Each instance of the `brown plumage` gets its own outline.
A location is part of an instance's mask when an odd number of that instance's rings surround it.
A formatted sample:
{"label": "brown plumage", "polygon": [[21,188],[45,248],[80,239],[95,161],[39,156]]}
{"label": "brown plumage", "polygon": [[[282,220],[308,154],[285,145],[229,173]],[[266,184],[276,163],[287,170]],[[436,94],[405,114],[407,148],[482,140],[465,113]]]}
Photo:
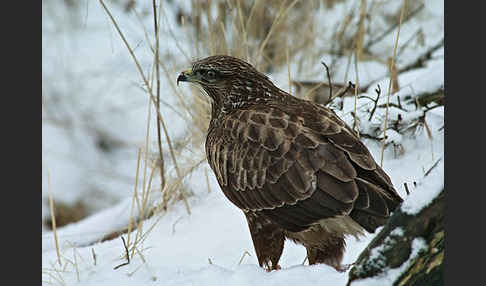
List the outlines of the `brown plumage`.
{"label": "brown plumage", "polygon": [[244,61],[230,56],[212,56],[195,62],[190,70],[181,73],[176,81],[187,81],[199,84],[212,99],[212,115],[206,142],[206,153],[208,161],[225,196],[234,204],[243,211],[246,216],[260,266],[268,270],[279,269],[278,262],[282,253],[286,238],[305,246],[310,264],[325,263],[340,271],[346,269],[341,263],[345,245],[344,237],[348,235],[358,236],[363,234],[363,229],[373,232],[389,218],[390,214],[402,201],[390,179],[375,161],[368,150],[353,131],[331,109],[292,96],[274,85],[266,76]]}

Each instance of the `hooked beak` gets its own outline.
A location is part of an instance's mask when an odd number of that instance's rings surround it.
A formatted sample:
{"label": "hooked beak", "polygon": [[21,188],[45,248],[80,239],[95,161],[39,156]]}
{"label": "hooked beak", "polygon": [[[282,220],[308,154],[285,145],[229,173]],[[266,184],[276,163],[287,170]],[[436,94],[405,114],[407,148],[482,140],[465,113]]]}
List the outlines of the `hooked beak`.
{"label": "hooked beak", "polygon": [[177,79],[177,86],[179,82],[180,81],[184,81],[189,82],[193,81],[193,75],[191,70],[187,70],[182,72],[181,73]]}

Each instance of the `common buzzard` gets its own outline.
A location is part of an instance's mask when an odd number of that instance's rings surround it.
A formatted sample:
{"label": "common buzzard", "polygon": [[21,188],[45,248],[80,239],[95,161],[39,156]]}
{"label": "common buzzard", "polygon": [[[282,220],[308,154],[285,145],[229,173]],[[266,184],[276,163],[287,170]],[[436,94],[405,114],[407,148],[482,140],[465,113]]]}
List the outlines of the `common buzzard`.
{"label": "common buzzard", "polygon": [[269,78],[244,61],[230,56],[216,55],[193,62],[191,70],[184,71],[177,77],[177,83],[184,81],[199,84],[211,99],[212,105],[211,119],[205,145],[207,159],[225,196],[245,214],[259,263],[268,271],[281,268],[278,264],[286,238],[306,247],[309,264],[324,263],[341,272],[347,269],[341,263],[345,247],[345,236],[352,235],[357,237],[364,234],[364,230],[374,232],[377,227],[385,223],[394,209],[402,202],[389,177],[375,161],[370,153],[354,131],[330,109],[306,100],[299,99],[276,87]]}

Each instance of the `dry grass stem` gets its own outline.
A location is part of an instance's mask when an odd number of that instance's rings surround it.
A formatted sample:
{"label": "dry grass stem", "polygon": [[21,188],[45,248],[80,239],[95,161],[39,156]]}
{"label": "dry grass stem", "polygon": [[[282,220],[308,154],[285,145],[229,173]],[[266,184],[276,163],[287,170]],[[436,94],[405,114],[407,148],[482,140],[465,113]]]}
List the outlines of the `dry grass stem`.
{"label": "dry grass stem", "polygon": [[58,261],[59,265],[62,266],[60,251],[59,247],[57,234],[56,221],[54,209],[54,204],[51,187],[50,178],[50,174],[48,170],[47,171],[48,192],[49,199],[49,203],[51,216],[52,227],[55,245]]}
{"label": "dry grass stem", "polygon": [[[393,25],[388,28],[388,29],[378,36],[372,39],[366,44],[364,48],[367,50],[373,45],[379,42],[384,38],[396,28],[397,28],[397,25]],[[403,24],[404,23],[411,19],[415,16],[425,7],[424,3],[423,3],[413,11],[408,14],[403,20]],[[400,21],[398,25],[401,25],[402,21]],[[402,16],[399,18],[402,19]]]}
{"label": "dry grass stem", "polygon": [[360,86],[359,77],[358,66],[358,62],[360,62],[362,54],[363,42],[364,35],[365,33],[364,22],[366,18],[366,0],[362,0],[360,8],[360,14],[358,26],[358,30],[355,41],[355,52],[354,63],[356,76],[356,80],[354,92],[354,117],[353,128],[356,132],[359,139],[360,133],[359,122],[357,116],[357,111],[358,87]]}
{"label": "dry grass stem", "polygon": [[127,235],[128,245],[130,242],[130,236],[132,228],[132,226],[134,222],[133,211],[134,207],[134,203],[137,202],[137,206],[138,206],[140,210],[140,204],[138,200],[137,190],[138,188],[138,184],[139,172],[141,153],[141,148],[138,148],[137,164],[136,171],[135,185],[134,190],[134,194],[132,200],[130,211],[130,217],[128,226]]}
{"label": "dry grass stem", "polygon": [[225,29],[224,24],[223,22],[218,23],[220,24],[219,27],[220,27],[223,38],[222,42],[224,46],[224,49],[226,54],[230,54],[230,51],[227,44],[227,38]]}
{"label": "dry grass stem", "polygon": [[292,88],[291,81],[290,71],[289,54],[289,50],[288,43],[286,40],[286,57],[287,69],[288,81],[289,89],[288,93],[291,94],[293,94],[292,93],[291,86]]}
{"label": "dry grass stem", "polygon": [[76,255],[75,248],[73,248],[73,255],[74,263],[73,263],[75,270],[78,284],[80,281],[80,279],[78,265]]}
{"label": "dry grass stem", "polygon": [[149,179],[148,186],[144,186],[142,190],[142,204],[140,209],[139,210],[139,216],[137,226],[137,231],[134,242],[133,243],[131,248],[132,250],[131,254],[133,258],[134,252],[134,251],[140,241],[140,238],[142,235],[144,221],[146,217],[146,214],[149,214],[149,211],[147,211],[147,206],[148,200],[150,193],[152,181],[155,172],[157,168],[155,164],[152,167],[151,173]]}
{"label": "dry grass stem", "polygon": [[[152,90],[151,85],[149,84],[147,79],[135,55],[134,54],[133,50],[128,43],[126,39],[120,29],[116,21],[113,17],[111,13],[104,3],[103,0],[99,0],[99,1],[108,15],[115,27],[122,40],[129,51],[129,52],[133,59],[140,74],[141,75],[145,85],[148,90],[149,95],[154,105],[157,105],[157,101],[154,96]],[[157,114],[158,120],[163,120],[163,118],[160,112],[160,110],[157,110]],[[162,67],[164,68],[163,64]],[[160,60],[159,63],[161,63]],[[168,136],[167,133],[166,136]]]}
{"label": "dry grass stem", "polygon": [[137,267],[136,267],[134,271],[127,273],[127,276],[130,277],[138,271],[144,264],[141,264]]}
{"label": "dry grass stem", "polygon": [[[241,28],[242,43],[244,48],[243,47],[245,54],[244,52],[245,60],[248,61],[249,59],[249,53],[248,36],[246,28],[246,26],[243,21],[243,14],[240,1],[237,1],[237,8],[239,21]],[[253,2],[253,6],[254,8],[257,1],[257,0]],[[248,22],[250,19],[249,17]]]}
{"label": "dry grass stem", "polygon": [[208,193],[212,192],[211,191],[209,180],[208,172],[207,168],[204,169],[206,181],[208,190]]}
{"label": "dry grass stem", "polygon": [[273,22],[267,35],[261,45],[258,51],[258,52],[256,57],[257,63],[262,55],[263,57],[263,51],[274,31],[281,18],[284,18],[291,9],[299,0],[294,0],[284,11],[284,7],[287,1],[283,1],[278,13],[277,14]]}
{"label": "dry grass stem", "polygon": [[[147,116],[147,120],[146,133],[145,142],[144,163],[144,167],[143,182],[142,187],[144,191],[146,184],[146,180],[148,165],[149,142],[150,134],[150,128],[151,108],[151,103],[150,98],[148,104]],[[165,177],[161,177],[161,184],[163,185],[165,181]]]}
{"label": "dry grass stem", "polygon": [[[157,106],[157,101],[154,97],[152,89],[133,51],[128,42],[124,36],[116,21],[109,10],[105,5],[103,0],[99,0],[100,4],[101,4],[111,20],[115,27],[122,40],[129,51],[143,80],[148,91],[150,97],[155,106]],[[167,142],[168,143],[172,161],[173,161],[178,177],[180,178],[180,173],[174,153],[169,135],[163,118],[159,110],[157,110],[157,117],[161,124],[164,131]],[[190,209],[184,192],[181,188],[181,196],[186,206],[186,209],[189,215],[190,213]],[[161,65],[167,75],[168,72],[160,61],[158,61]],[[187,107],[186,110],[190,110]],[[175,90],[175,87],[172,88]]]}
{"label": "dry grass stem", "polygon": [[[160,111],[160,80],[159,63],[158,65],[159,59],[159,27],[157,19],[157,13],[156,2],[157,1],[153,0],[153,10],[154,30],[156,43],[155,45],[154,66],[155,64],[156,78],[157,83],[156,86],[156,94],[157,98],[156,107],[158,114]],[[157,139],[160,161],[160,169],[161,185],[161,189],[163,189],[166,181],[165,176],[165,169],[164,165],[165,165],[162,149],[161,137],[160,122],[161,121],[157,120]],[[161,6],[162,1],[160,1]]]}
{"label": "dry grass stem", "polygon": [[42,273],[48,275],[51,279],[51,280],[47,282],[50,284],[52,284],[52,280],[54,280],[57,284],[62,285],[66,285],[66,283],[60,270],[54,266],[51,268],[44,268],[42,269]]}
{"label": "dry grass stem", "polygon": [[139,256],[144,264],[145,262],[146,264],[146,260],[143,254],[142,253],[143,249],[144,250],[143,248],[142,251],[137,248],[135,247],[136,252]]}
{"label": "dry grass stem", "polygon": [[[175,167],[178,179],[178,180],[182,181],[182,178],[179,167],[178,167],[174,152],[174,150],[171,143],[170,138],[168,135],[167,129],[165,124],[163,120],[161,120],[162,126],[166,135],[166,139],[169,146],[169,151]],[[185,205],[187,213],[191,214],[190,208],[184,191],[181,187],[181,195]]]}
{"label": "dry grass stem", "polygon": [[[386,104],[385,119],[384,121],[383,136],[381,152],[380,166],[383,167],[383,162],[386,137],[386,133],[388,120],[389,110],[389,101],[391,93],[392,85],[392,83],[393,79],[391,74],[388,89],[387,99]],[[403,3],[401,9],[400,17],[397,34],[394,45],[393,54],[390,64],[393,67],[394,63],[397,51],[398,41],[400,33],[401,26],[405,9],[406,0],[403,0]]]}
{"label": "dry grass stem", "polygon": [[167,19],[167,15],[164,13],[164,9],[162,9],[162,2],[165,2],[161,0],[159,3],[159,11],[158,22],[160,26],[160,15],[163,15],[164,17],[164,24],[169,28],[167,29],[171,37],[177,48],[181,53],[187,62],[188,61],[190,60],[190,58],[187,54],[182,48],[177,38],[174,34],[169,22]]}
{"label": "dry grass stem", "polygon": [[251,254],[246,250],[245,250],[240,259],[238,263],[238,265],[242,265],[241,264],[243,260],[246,255],[251,256]]}
{"label": "dry grass stem", "polygon": [[172,228],[172,235],[174,235],[176,230],[175,228],[178,222],[182,220],[183,218],[182,216],[180,217],[173,223]]}
{"label": "dry grass stem", "polygon": [[358,83],[356,83],[354,87],[354,113],[353,130],[355,131],[358,137],[359,138],[360,138],[359,121],[357,117],[357,101],[358,95],[357,97],[358,91]]}

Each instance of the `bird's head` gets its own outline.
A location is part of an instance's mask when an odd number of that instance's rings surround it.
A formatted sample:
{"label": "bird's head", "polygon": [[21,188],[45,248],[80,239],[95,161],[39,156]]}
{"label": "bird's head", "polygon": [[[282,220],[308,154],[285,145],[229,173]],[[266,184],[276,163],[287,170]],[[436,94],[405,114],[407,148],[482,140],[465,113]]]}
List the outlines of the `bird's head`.
{"label": "bird's head", "polygon": [[276,88],[268,78],[268,77],[258,71],[250,64],[240,59],[234,57],[222,55],[217,55],[201,59],[194,62],[191,69],[181,72],[177,79],[177,84],[182,81],[194,83],[202,87],[218,106],[224,107],[227,106],[238,106],[238,104],[246,102],[255,98],[268,96],[270,90]]}

